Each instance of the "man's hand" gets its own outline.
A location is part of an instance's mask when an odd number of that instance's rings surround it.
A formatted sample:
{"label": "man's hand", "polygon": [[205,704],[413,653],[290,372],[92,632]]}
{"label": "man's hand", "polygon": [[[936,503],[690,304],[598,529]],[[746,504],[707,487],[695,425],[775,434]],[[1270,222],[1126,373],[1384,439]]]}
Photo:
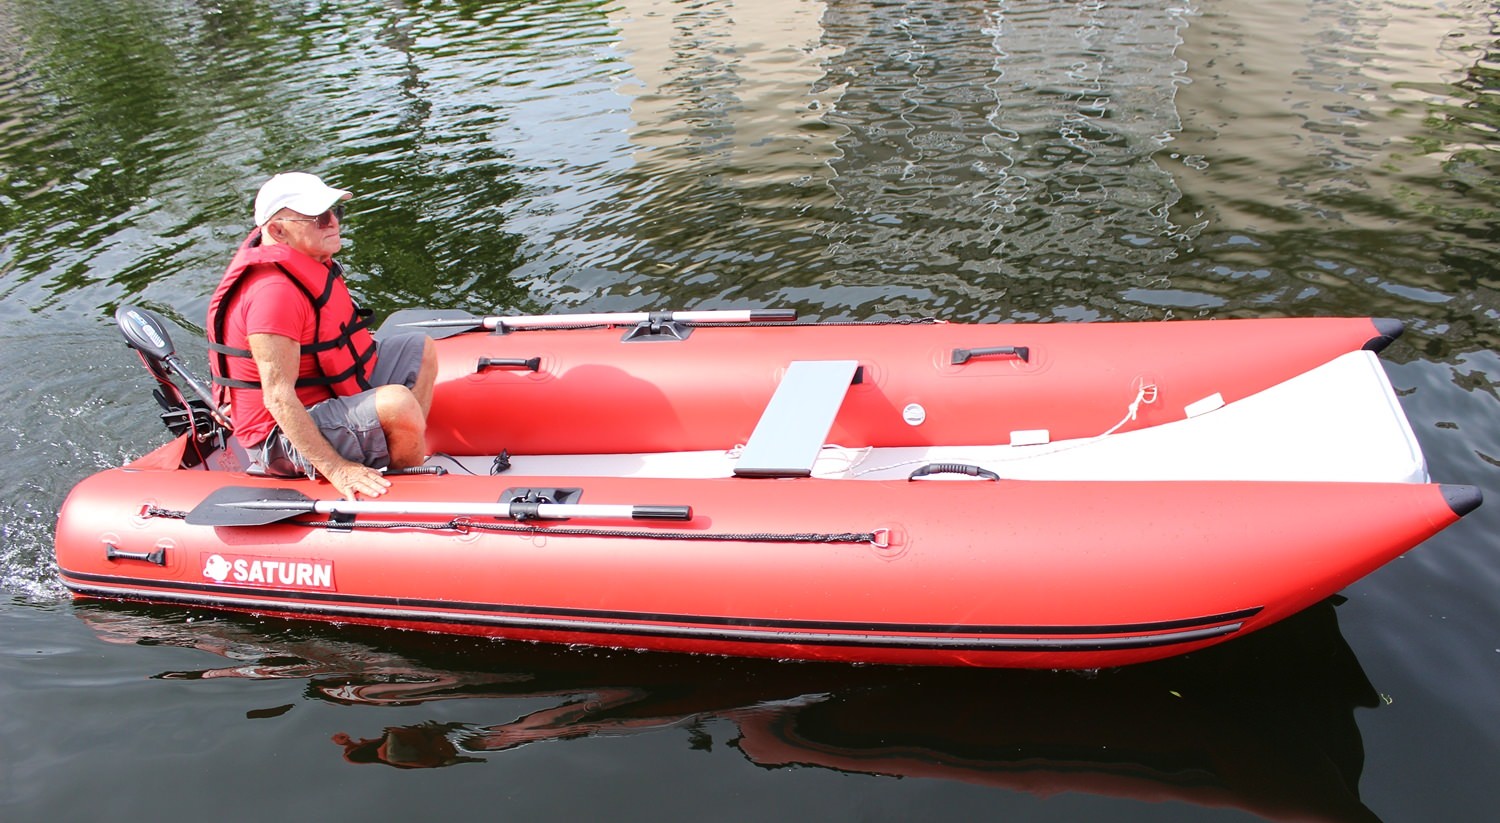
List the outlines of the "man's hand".
{"label": "man's hand", "polygon": [[379,471],[357,463],[346,462],[324,473],[325,477],[346,500],[357,500],[359,494],[371,498],[378,497],[384,494],[391,484]]}

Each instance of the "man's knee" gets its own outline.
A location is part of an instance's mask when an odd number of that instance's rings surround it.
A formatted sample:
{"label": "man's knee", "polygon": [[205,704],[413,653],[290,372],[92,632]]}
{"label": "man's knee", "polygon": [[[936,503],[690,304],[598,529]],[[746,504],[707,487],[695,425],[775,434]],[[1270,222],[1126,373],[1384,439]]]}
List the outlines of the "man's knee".
{"label": "man's knee", "polygon": [[411,389],[401,385],[387,385],[376,388],[376,409],[382,428],[388,431],[397,430],[411,430],[420,431],[425,428],[425,416],[417,399]]}
{"label": "man's knee", "polygon": [[401,469],[421,465],[426,457],[426,421],[422,406],[411,390],[401,385],[387,385],[376,389],[376,407],[381,427],[384,432],[391,468]]}

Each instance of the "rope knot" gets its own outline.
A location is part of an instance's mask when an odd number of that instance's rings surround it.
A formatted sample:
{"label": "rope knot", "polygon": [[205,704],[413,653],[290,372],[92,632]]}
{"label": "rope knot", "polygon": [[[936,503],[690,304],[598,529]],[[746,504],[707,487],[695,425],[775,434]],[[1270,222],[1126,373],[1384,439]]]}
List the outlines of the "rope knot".
{"label": "rope knot", "polygon": [[1127,420],[1136,421],[1139,408],[1142,404],[1148,405],[1152,404],[1156,401],[1158,394],[1158,387],[1154,384],[1143,384],[1139,390],[1136,397],[1131,403],[1129,407]]}

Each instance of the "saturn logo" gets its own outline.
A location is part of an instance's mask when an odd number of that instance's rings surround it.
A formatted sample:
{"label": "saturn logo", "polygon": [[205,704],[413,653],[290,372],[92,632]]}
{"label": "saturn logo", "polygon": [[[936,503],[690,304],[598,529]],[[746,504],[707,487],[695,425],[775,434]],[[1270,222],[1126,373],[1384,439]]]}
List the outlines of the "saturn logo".
{"label": "saturn logo", "polygon": [[333,561],[308,558],[288,558],[216,553],[205,553],[201,555],[203,577],[220,584],[258,586],[283,589],[335,591]]}
{"label": "saturn logo", "polygon": [[205,563],[203,571],[204,576],[221,583],[228,577],[231,570],[231,564],[219,554],[212,554]]}

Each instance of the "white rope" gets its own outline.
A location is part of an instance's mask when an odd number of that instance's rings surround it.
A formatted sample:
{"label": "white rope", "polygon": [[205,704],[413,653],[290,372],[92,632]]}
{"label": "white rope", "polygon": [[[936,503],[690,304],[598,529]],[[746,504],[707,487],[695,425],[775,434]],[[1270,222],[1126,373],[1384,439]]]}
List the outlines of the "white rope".
{"label": "white rope", "polygon": [[[1156,384],[1143,384],[1121,420],[1102,433],[1085,439],[1070,440],[1063,444],[1054,444],[1054,448],[992,458],[991,463],[1007,463],[1049,456],[1094,444],[1116,433],[1123,427],[1136,419],[1141,406],[1155,404],[1159,393]],[[908,466],[921,465],[932,462],[926,458],[903,461],[891,464],[854,471],[872,451],[867,448],[861,456],[850,464],[851,476],[857,477],[867,474],[898,469]],[[982,466],[980,461],[958,457],[944,458],[943,462],[967,462]],[[1039,447],[1010,447],[1014,449],[1033,449]]]}
{"label": "white rope", "polygon": [[[819,477],[836,479],[849,473],[867,458],[872,451],[874,447],[851,448],[833,444],[825,444],[814,464],[814,476]],[[842,459],[845,464],[839,468],[834,468],[827,465],[829,456],[833,459]]]}

